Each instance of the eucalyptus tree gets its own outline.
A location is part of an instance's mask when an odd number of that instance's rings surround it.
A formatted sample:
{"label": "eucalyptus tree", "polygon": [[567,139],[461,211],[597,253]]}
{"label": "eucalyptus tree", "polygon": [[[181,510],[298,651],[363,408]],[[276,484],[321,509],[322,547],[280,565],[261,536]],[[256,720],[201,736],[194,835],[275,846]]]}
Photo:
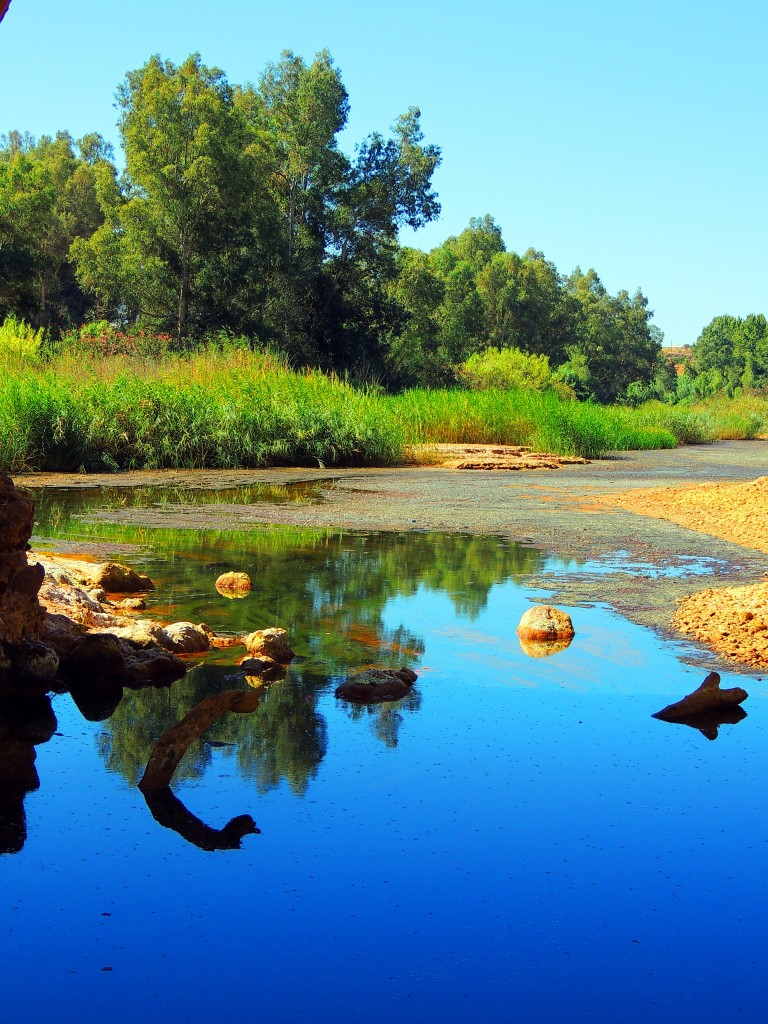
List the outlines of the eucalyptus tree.
{"label": "eucalyptus tree", "polygon": [[265,309],[274,337],[295,358],[360,373],[363,367],[380,366],[384,353],[383,340],[398,313],[387,292],[387,284],[395,277],[398,228],[406,224],[417,229],[439,214],[439,205],[430,181],[440,158],[438,147],[423,144],[419,109],[412,108],[396,120],[390,138],[376,132],[363,141],[351,157],[341,149],[338,138],[348,122],[349,100],[339,72],[327,51],[319,52],[310,64],[287,50],[276,64],[269,64],[257,85],[239,90],[237,101],[250,123],[254,146],[261,152],[268,168],[269,191],[278,214],[280,227],[275,272],[270,276]]}
{"label": "eucalyptus tree", "polygon": [[89,298],[76,282],[69,250],[76,239],[89,237],[104,220],[97,198],[97,184],[104,165],[112,170],[110,149],[95,132],[76,143],[67,132],[58,132],[55,138],[44,136],[38,141],[28,135],[13,132],[0,141],[0,314],[12,312],[38,326],[61,328],[80,321],[89,305]]}
{"label": "eucalyptus tree", "polygon": [[80,280],[107,304],[175,333],[181,342],[191,332],[227,324],[227,304],[241,289],[254,290],[252,271],[260,245],[259,229],[264,225],[257,211],[263,198],[259,164],[249,146],[249,129],[233,99],[233,91],[220,70],[203,65],[199,55],[191,55],[179,67],[154,55],[142,68],[128,73],[117,94],[120,116],[118,124],[125,154],[125,180],[101,193],[106,223],[75,251]]}
{"label": "eucalyptus tree", "polygon": [[619,291],[616,296],[610,296],[593,268],[584,274],[578,267],[567,280],[568,291],[578,304],[578,314],[575,324],[575,341],[568,349],[569,360],[561,369],[561,375],[584,397],[590,397],[602,402],[612,402],[622,397],[631,384],[651,382],[657,370],[663,335],[650,321],[654,313],[648,309],[648,300],[639,289],[631,297],[626,290]]}

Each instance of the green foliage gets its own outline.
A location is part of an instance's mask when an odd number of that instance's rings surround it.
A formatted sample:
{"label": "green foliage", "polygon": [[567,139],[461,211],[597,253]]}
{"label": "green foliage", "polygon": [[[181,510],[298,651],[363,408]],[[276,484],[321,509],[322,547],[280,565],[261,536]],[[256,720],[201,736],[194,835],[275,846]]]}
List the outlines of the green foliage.
{"label": "green foliage", "polygon": [[0,327],[0,366],[7,369],[14,368],[22,368],[26,362],[34,362],[39,357],[46,338],[46,331],[42,328],[35,329],[12,314],[8,314]]}
{"label": "green foliage", "polygon": [[7,375],[0,383],[0,466],[13,470],[40,468],[55,470],[184,467],[259,467],[271,465],[372,465],[396,462],[401,455],[402,441],[399,427],[390,420],[384,400],[316,372],[293,374],[265,355],[204,353],[191,357],[169,357],[153,371],[147,364],[122,357],[84,365],[81,358],[65,357],[33,373]]}
{"label": "green foliage", "polygon": [[114,173],[109,148],[97,134],[87,136],[76,144],[68,133],[60,131],[54,139],[45,136],[38,141],[13,131],[0,141],[0,316],[11,311],[38,326],[50,327],[58,330],[84,317],[90,299],[76,281],[69,257],[70,248],[77,240],[89,237],[101,223],[102,215],[97,198],[99,179]]}
{"label": "green foliage", "polygon": [[403,424],[406,440],[410,443],[486,443],[525,445],[535,450],[597,458],[611,450],[676,447],[673,433],[655,423],[648,423],[631,410],[618,407],[613,408],[561,399],[551,392],[485,390],[478,392],[412,390],[391,400],[394,411]]}
{"label": "green foliage", "polygon": [[731,316],[716,316],[704,329],[693,347],[693,367],[681,379],[679,391],[681,398],[708,398],[724,393],[731,397],[741,392],[768,387],[768,322],[763,314],[750,314],[744,319]]}
{"label": "green foliage", "polygon": [[553,389],[561,398],[575,398],[574,392],[565,384],[553,376],[548,357],[544,355],[531,355],[514,348],[499,349],[491,346],[465,360],[457,370],[456,375],[460,384],[472,390],[504,389],[530,390],[538,392]]}

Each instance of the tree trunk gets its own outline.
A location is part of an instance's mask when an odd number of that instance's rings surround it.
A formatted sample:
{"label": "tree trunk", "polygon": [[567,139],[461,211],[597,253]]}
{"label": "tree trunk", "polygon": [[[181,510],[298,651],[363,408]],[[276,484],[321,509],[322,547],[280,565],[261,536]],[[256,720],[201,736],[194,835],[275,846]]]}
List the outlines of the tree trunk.
{"label": "tree trunk", "polygon": [[190,290],[190,258],[188,242],[186,236],[182,236],[181,273],[178,318],[178,334],[180,342],[183,342],[186,336],[188,325]]}

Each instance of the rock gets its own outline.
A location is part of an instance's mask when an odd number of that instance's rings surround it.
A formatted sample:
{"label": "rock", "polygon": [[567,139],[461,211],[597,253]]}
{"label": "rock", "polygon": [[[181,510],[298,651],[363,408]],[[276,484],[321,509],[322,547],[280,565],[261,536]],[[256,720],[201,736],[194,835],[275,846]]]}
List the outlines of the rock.
{"label": "rock", "polygon": [[61,662],[65,661],[86,634],[85,627],[73,621],[63,614],[49,614],[44,623],[41,635],[43,642],[54,649],[58,655]]}
{"label": "rock", "polygon": [[207,652],[210,648],[210,638],[203,630],[189,622],[177,622],[164,627],[165,636],[170,638],[171,646],[165,648],[177,654],[189,654]]}
{"label": "rock", "polygon": [[123,611],[141,611],[146,609],[146,601],[142,598],[126,598],[121,600],[113,601],[112,606],[117,609]]}
{"label": "rock", "polygon": [[62,672],[72,679],[72,688],[82,690],[91,688],[114,689],[119,685],[138,687],[150,685],[164,685],[186,674],[186,665],[171,653],[153,646],[144,648],[124,638],[108,633],[87,633],[71,651],[66,660],[62,662]]}
{"label": "rock", "polygon": [[215,583],[215,587],[220,594],[227,597],[246,597],[252,588],[251,580],[247,573],[241,572],[228,572],[219,576]]}
{"label": "rock", "polygon": [[73,649],[63,666],[68,675],[77,676],[82,685],[87,686],[90,680],[100,680],[104,677],[109,677],[115,680],[121,680],[125,677],[126,657],[125,648],[118,637],[109,633],[91,633],[85,635]]}
{"label": "rock", "polygon": [[28,565],[27,558],[28,542],[32,532],[34,505],[32,499],[18,490],[6,474],[0,473],[0,640],[12,645],[27,637],[33,638],[39,633],[45,614],[36,597],[42,580],[41,570],[35,565]]}
{"label": "rock", "polygon": [[23,550],[31,536],[32,530],[34,506],[33,500],[17,489],[10,477],[0,472],[0,550]]}
{"label": "rock", "polygon": [[94,601],[100,604],[103,604],[107,602],[107,595],[103,588],[97,587],[99,588],[94,588],[87,591],[89,597]]}
{"label": "rock", "polygon": [[250,655],[257,657],[265,657],[282,665],[287,665],[295,656],[289,645],[287,632],[283,628],[273,627],[262,630],[258,630],[246,636],[244,642]]}
{"label": "rock", "polygon": [[45,571],[42,565],[34,564],[28,564],[20,569],[9,581],[9,590],[18,594],[30,597],[35,597],[39,592],[45,576]]}
{"label": "rock", "polygon": [[246,676],[256,676],[261,675],[263,671],[267,668],[269,664],[273,665],[276,663],[267,660],[256,658],[247,658],[242,661],[240,666]]}
{"label": "rock", "polygon": [[570,640],[575,634],[570,615],[551,606],[543,605],[538,605],[526,611],[523,615],[517,629],[518,637],[527,641],[545,641]]}
{"label": "rock", "polygon": [[86,626],[95,627],[110,627],[120,625],[120,620],[95,599],[82,587],[72,584],[66,576],[59,574],[55,576],[46,574],[39,596],[40,602],[47,611],[54,614],[62,614],[74,621]]}
{"label": "rock", "polygon": [[370,669],[350,677],[335,690],[335,697],[357,703],[378,703],[402,699],[410,692],[417,677],[416,673],[406,667],[396,670]]}
{"label": "rock", "polygon": [[724,690],[720,689],[720,675],[716,672],[710,672],[699,687],[679,701],[667,706],[651,717],[668,721],[677,720],[706,712],[710,712],[725,707],[730,707],[741,704],[748,697],[748,693],[741,687],[735,687]]}
{"label": "rock", "polygon": [[109,628],[108,632],[128,641],[137,648],[144,648],[159,647],[164,650],[172,650],[172,639],[165,634],[165,629],[159,622],[149,619],[137,619],[122,625]]}
{"label": "rock", "polygon": [[120,563],[108,562],[96,566],[91,578],[92,585],[103,588],[107,593],[128,593],[140,591],[150,591],[154,589],[154,584],[150,578]]}
{"label": "rock", "polygon": [[147,648],[136,651],[132,651],[132,656],[126,658],[126,676],[123,681],[125,685],[131,688],[138,688],[146,686],[166,686],[185,674],[187,665],[172,653],[155,648]]}
{"label": "rock", "polygon": [[13,671],[16,677],[23,681],[49,685],[57,675],[60,658],[53,648],[37,640],[26,639],[11,649],[10,658]]}
{"label": "rock", "polygon": [[242,661],[240,666],[246,677],[247,683],[255,688],[265,683],[284,679],[287,673],[286,666],[282,665],[267,657],[261,658],[247,658]]}

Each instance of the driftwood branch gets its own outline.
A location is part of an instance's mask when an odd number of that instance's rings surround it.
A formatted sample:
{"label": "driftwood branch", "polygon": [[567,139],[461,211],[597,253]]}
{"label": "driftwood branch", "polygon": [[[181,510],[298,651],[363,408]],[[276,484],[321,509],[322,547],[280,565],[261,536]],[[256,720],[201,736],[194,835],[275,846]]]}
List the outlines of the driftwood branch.
{"label": "driftwood branch", "polygon": [[670,721],[675,721],[695,715],[741,704],[748,696],[747,692],[739,686],[727,689],[720,689],[720,677],[718,673],[712,671],[697,689],[679,701],[669,705],[652,716],[658,719]]}

